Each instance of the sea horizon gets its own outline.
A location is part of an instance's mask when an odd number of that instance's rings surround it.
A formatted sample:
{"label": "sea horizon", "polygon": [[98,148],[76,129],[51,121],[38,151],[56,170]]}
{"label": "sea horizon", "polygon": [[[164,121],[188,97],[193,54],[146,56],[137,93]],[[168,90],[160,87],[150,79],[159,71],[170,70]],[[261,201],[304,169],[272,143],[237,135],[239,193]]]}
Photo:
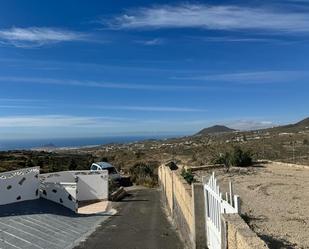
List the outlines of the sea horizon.
{"label": "sea horizon", "polygon": [[0,140],[0,151],[21,150],[29,150],[33,149],[46,147],[63,148],[75,148],[97,146],[105,145],[110,144],[121,144],[125,143],[138,142],[153,139],[159,140],[161,139],[165,139],[183,136],[179,134],[175,135],[169,134],[171,135],[134,135],[115,136],[93,137],[71,138],[54,138],[20,139],[8,139]]}

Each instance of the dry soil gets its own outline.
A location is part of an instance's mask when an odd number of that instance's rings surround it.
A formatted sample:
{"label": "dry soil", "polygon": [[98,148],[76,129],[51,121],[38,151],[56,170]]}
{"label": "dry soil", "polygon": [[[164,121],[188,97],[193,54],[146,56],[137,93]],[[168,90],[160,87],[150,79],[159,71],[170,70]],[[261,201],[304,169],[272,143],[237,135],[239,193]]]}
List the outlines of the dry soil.
{"label": "dry soil", "polygon": [[[300,248],[305,249],[309,248],[309,168],[295,167],[270,163],[254,167],[246,168],[234,168],[228,173],[224,170],[218,170],[215,172],[219,181],[220,185],[223,189],[227,188],[229,180],[233,181],[235,192],[241,199],[241,214],[246,221],[255,232],[264,240],[269,244],[270,248],[280,249],[281,248]],[[209,175],[211,172],[200,171],[195,173],[199,178],[203,175]]]}

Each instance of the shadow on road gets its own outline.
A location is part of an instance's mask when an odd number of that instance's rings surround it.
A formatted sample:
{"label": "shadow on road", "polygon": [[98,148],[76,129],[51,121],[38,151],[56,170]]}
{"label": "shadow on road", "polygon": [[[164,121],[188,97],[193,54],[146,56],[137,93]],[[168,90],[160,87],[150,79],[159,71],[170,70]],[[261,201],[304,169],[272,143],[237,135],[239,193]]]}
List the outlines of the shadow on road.
{"label": "shadow on road", "polygon": [[17,216],[35,214],[53,214],[57,215],[70,217],[75,218],[83,217],[98,216],[102,217],[103,216],[112,216],[109,214],[104,213],[98,214],[77,214],[67,208],[55,203],[45,199],[40,199],[27,201],[9,204],[3,205],[0,206],[0,218],[3,217]]}

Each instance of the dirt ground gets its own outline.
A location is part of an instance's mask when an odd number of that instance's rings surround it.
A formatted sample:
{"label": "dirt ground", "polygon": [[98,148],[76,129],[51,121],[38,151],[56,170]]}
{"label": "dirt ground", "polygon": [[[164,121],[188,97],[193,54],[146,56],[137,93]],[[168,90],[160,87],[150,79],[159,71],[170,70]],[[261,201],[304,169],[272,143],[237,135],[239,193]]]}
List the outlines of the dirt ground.
{"label": "dirt ground", "polygon": [[[220,187],[226,190],[229,180],[233,181],[235,193],[239,195],[241,200],[241,215],[255,232],[274,249],[286,248],[309,249],[309,168],[302,168],[278,165],[273,163],[247,168],[234,168],[228,173],[223,170],[217,170],[215,173],[219,181]],[[199,179],[203,175],[210,175],[211,172],[200,171],[195,173]]]}

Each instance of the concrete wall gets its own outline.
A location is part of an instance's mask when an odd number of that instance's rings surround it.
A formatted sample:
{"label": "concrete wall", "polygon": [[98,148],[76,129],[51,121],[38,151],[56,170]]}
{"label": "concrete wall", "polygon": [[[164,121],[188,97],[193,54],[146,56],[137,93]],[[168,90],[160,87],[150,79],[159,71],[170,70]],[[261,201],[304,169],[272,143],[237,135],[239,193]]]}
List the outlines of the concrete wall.
{"label": "concrete wall", "polygon": [[249,227],[244,221],[238,214],[223,214],[221,219],[222,223],[223,233],[222,232],[223,249],[267,249],[268,247],[265,242],[260,239]]}
{"label": "concrete wall", "polygon": [[62,182],[73,183],[76,181],[76,177],[75,176],[72,172],[75,172],[73,171],[63,171],[59,172],[49,173],[44,174],[40,174],[40,180],[46,182]]}
{"label": "concrete wall", "polygon": [[193,214],[192,210],[193,206],[192,193],[192,188],[183,178],[180,174],[179,171],[174,171],[173,174],[174,174],[173,181],[174,204],[174,213],[181,214],[174,217],[176,221],[177,217],[178,218],[178,222],[183,226],[187,225],[187,232],[191,232],[191,237],[194,230]]}
{"label": "concrete wall", "polygon": [[105,169],[104,171],[98,171],[98,174],[78,175],[77,176],[77,199],[78,201],[99,200],[107,200],[108,198],[108,173]]}
{"label": "concrete wall", "polygon": [[171,215],[173,215],[174,203],[174,196],[173,198],[174,192],[174,183],[173,185],[174,179],[174,175],[172,171],[170,170],[166,170],[164,171],[165,181],[165,188],[164,186],[166,198],[168,208]]}
{"label": "concrete wall", "polygon": [[163,165],[159,167],[159,182],[162,189],[163,197],[166,203],[168,211],[172,218],[175,225],[179,231],[183,240],[188,247],[193,248],[205,248],[204,246],[200,247],[201,245],[205,245],[205,240],[206,232],[198,228],[199,227],[205,228],[204,217],[204,212],[203,205],[194,205],[193,197],[197,198],[195,192],[199,190],[200,193],[203,193],[202,189],[202,185],[194,187],[190,185],[184,180],[179,171],[173,171],[168,167]]}
{"label": "concrete wall", "polygon": [[0,175],[0,205],[18,202],[28,200],[39,199],[39,176],[38,178],[40,167],[31,167],[33,168],[28,168],[2,173]]}
{"label": "concrete wall", "polygon": [[40,175],[41,185],[40,187],[41,191],[41,197],[52,201],[62,205],[76,212],[78,209],[79,201],[102,200],[108,200],[108,173],[106,169],[102,171],[67,171],[44,174]]}
{"label": "concrete wall", "polygon": [[50,173],[42,174],[39,175],[40,180],[46,182],[69,182],[73,183],[76,182],[77,177],[83,175],[100,175],[101,173],[102,172],[107,172],[106,170],[102,171],[96,171],[85,170],[82,170],[78,171],[63,171]]}
{"label": "concrete wall", "polygon": [[108,170],[96,171],[82,170],[84,171],[66,171],[51,173],[44,174],[40,175],[41,182],[48,183],[77,183],[77,200],[80,201],[97,200],[101,200],[108,199]]}
{"label": "concrete wall", "polygon": [[77,212],[78,208],[78,202],[76,198],[77,190],[77,188],[76,183],[64,183],[46,182],[42,182],[40,188],[40,195],[41,197],[57,203],[70,209],[75,212]]}

